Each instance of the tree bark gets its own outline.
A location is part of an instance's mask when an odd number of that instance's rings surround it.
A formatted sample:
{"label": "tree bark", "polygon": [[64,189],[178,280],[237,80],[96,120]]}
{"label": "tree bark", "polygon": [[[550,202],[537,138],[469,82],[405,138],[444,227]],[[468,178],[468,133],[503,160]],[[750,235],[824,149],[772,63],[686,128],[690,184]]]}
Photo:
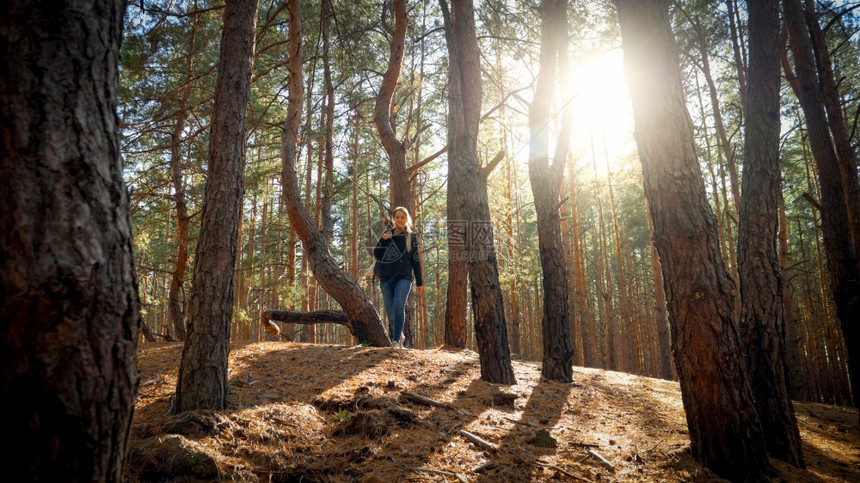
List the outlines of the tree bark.
{"label": "tree bark", "polygon": [[392,121],[392,110],[395,105],[393,101],[404,55],[407,26],[407,9],[406,0],[393,0],[395,20],[387,69],[382,80],[374,109],[374,121],[384,149],[389,157],[390,171],[390,183],[392,207],[405,206],[412,214],[413,206],[409,172],[406,165],[406,145],[398,139]]}
{"label": "tree bark", "polygon": [[[666,300],[662,270],[656,246],[652,237],[650,245],[650,253],[652,277],[655,298],[654,302],[655,312],[655,321],[659,351],[659,377],[669,380],[673,380],[672,363],[671,365],[672,356],[670,348],[670,339],[669,328],[667,320]],[[654,233],[653,223],[650,212],[646,202],[647,217],[650,233]]]}
{"label": "tree bark", "polygon": [[677,53],[668,17],[668,2],[661,0],[638,1],[618,0],[626,72],[632,100],[637,144],[643,169],[644,189],[654,224],[654,240],[659,254],[665,280],[674,354],[694,457],[719,475],[732,480],[765,481],[773,471],[766,454],[764,438],[740,355],[737,329],[733,320],[734,286],[721,258],[714,215],[710,208],[695,153],[692,122],[686,108]]}
{"label": "tree bark", "polygon": [[475,318],[475,333],[481,368],[481,378],[488,382],[514,384],[515,380],[508,346],[506,324],[488,204],[486,179],[479,165],[477,153],[477,138],[482,95],[479,53],[475,29],[474,8],[471,0],[453,1],[446,23],[448,28],[449,80],[448,148],[450,180],[458,180],[453,187],[449,184],[449,194],[458,205],[459,222],[466,224],[465,253],[468,257],[468,274],[471,285],[471,297]]}
{"label": "tree bark", "polygon": [[242,214],[243,178],[245,159],[245,122],[250,94],[250,79],[253,60],[257,2],[253,0],[235,0],[226,2],[224,17],[209,146],[209,163],[202,217],[202,225],[195,259],[189,308],[188,337],[183,349],[176,392],[175,411],[180,412],[197,409],[222,409],[226,407],[229,340],[233,309],[233,286],[238,230]]}
{"label": "tree bark", "polygon": [[783,300],[783,284],[777,250],[778,240],[779,201],[781,196],[779,156],[780,116],[780,83],[779,0],[761,0],[749,4],[749,39],[750,61],[745,133],[743,195],[740,201],[739,216],[738,260],[741,309],[739,332],[745,353],[750,382],[769,454],[804,468],[800,436],[792,404],[787,392],[786,369],[785,326]]}
{"label": "tree bark", "polygon": [[[466,332],[467,299],[468,293],[468,265],[465,257],[466,247],[467,228],[462,221],[464,216],[460,213],[461,202],[455,195],[463,189],[459,187],[462,180],[456,177],[449,153],[446,208],[447,212],[448,284],[446,290],[446,300],[444,328],[445,345],[461,348],[465,348],[467,339]],[[454,42],[450,15],[446,0],[440,0],[440,6],[443,12],[446,40],[449,45]]]}
{"label": "tree bark", "polygon": [[559,211],[561,189],[571,130],[570,103],[566,106],[554,159],[550,163],[550,142],[549,127],[551,114],[550,109],[557,80],[565,82],[567,70],[567,0],[542,0],[540,8],[541,24],[541,43],[540,66],[534,97],[529,112],[530,143],[529,176],[535,203],[537,218],[544,302],[542,324],[543,345],[542,358],[542,377],[569,383],[572,379],[572,351],[570,341],[570,324],[568,283]]}
{"label": "tree bark", "polygon": [[290,17],[288,103],[281,148],[282,164],[282,185],[290,221],[302,242],[306,262],[324,290],[335,298],[352,321],[354,334],[360,343],[367,343],[380,347],[387,347],[390,341],[375,309],[360,286],[338,264],[329,253],[324,238],[304,206],[298,186],[296,167],[298,136],[302,113],[302,104],[304,95],[302,65],[302,35],[300,6],[298,0],[289,0]]}
{"label": "tree bark", "polygon": [[0,174],[6,182],[0,193],[0,308],[0,408],[3,414],[3,434],[12,442],[0,455],[4,478],[11,481],[120,481],[138,383],[136,352],[141,322],[137,283],[134,266],[128,194],[122,176],[117,106],[119,50],[125,2],[104,0],[71,4],[12,0],[0,3]]}
{"label": "tree bark", "polygon": [[[860,322],[860,258],[857,247],[851,243],[849,207],[852,202],[849,197],[857,180],[856,168],[849,174],[842,169],[831,139],[824,107],[824,101],[818,83],[810,38],[800,0],[783,0],[784,14],[798,85],[798,97],[806,119],[810,144],[817,168],[820,185],[821,216],[830,287],[835,303],[845,342],[849,354],[858,354],[858,326]],[[856,359],[849,356],[848,363],[852,388],[860,387],[860,368]],[[860,398],[854,397],[855,408],[860,402]]]}
{"label": "tree bark", "polygon": [[838,160],[840,164],[848,210],[849,226],[849,232],[856,254],[860,247],[860,184],[857,172],[857,159],[854,149],[851,144],[851,136],[845,121],[837,84],[824,32],[820,26],[813,1],[805,0],[807,24],[810,31],[817,66],[818,78],[828,122]]}

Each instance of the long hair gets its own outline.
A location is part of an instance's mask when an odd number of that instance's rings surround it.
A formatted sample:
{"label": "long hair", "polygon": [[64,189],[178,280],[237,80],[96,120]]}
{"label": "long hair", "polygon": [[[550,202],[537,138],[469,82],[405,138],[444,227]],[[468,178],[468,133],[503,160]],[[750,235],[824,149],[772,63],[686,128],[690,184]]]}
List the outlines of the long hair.
{"label": "long hair", "polygon": [[405,207],[399,206],[394,209],[392,213],[392,220],[395,213],[399,211],[403,212],[406,216],[407,220],[406,219],[405,230],[407,232],[406,239],[406,246],[407,252],[411,252],[411,242],[413,230],[413,224],[411,216],[409,212]]}

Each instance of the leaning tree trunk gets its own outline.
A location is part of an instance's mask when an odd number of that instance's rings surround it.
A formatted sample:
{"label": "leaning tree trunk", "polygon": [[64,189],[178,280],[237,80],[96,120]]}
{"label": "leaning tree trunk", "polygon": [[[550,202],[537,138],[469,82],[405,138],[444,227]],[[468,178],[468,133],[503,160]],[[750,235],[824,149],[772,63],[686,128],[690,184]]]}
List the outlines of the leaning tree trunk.
{"label": "leaning tree trunk", "polygon": [[[482,379],[493,383],[514,384],[515,380],[508,346],[506,324],[488,204],[486,173],[479,165],[477,153],[477,138],[482,95],[479,53],[475,29],[473,4],[471,0],[452,1],[450,15],[445,11],[449,58],[449,103],[448,126],[449,179],[458,179],[454,192],[449,186],[449,193],[459,204],[460,221],[466,229],[465,246],[468,259],[468,274],[472,289],[471,296],[475,319],[475,330]],[[444,0],[441,3],[446,11]]]}
{"label": "leaning tree trunk", "polygon": [[567,60],[567,0],[542,0],[540,9],[541,19],[541,44],[540,67],[534,98],[529,110],[529,121],[531,137],[530,147],[529,176],[535,203],[537,218],[544,301],[542,327],[543,350],[542,355],[542,377],[569,383],[572,379],[572,358],[574,354],[570,341],[570,319],[567,272],[561,230],[561,219],[559,215],[561,186],[568,149],[571,125],[569,103],[565,106],[561,132],[553,161],[550,164],[549,139],[550,110],[556,79],[566,80]]}
{"label": "leaning tree trunk", "polygon": [[735,287],[725,267],[720,253],[716,221],[708,203],[703,180],[696,157],[692,123],[686,108],[677,53],[668,17],[668,2],[664,0],[618,0],[626,69],[633,107],[636,139],[642,165],[644,189],[654,224],[654,239],[664,272],[675,362],[679,377],[693,456],[721,476],[734,480],[765,481],[772,469],[765,451],[764,438],[740,355],[740,346],[733,316]]}
{"label": "leaning tree trunk", "polygon": [[348,275],[330,255],[323,236],[303,204],[297,178],[296,167],[298,137],[302,114],[302,104],[304,95],[302,65],[302,41],[301,12],[298,0],[290,0],[288,8],[290,13],[288,103],[281,148],[283,193],[290,221],[302,242],[305,258],[317,280],[325,291],[337,300],[350,319],[353,333],[359,342],[387,348],[389,339],[375,309],[360,286]]}
{"label": "leaning tree trunk", "polygon": [[[406,160],[408,145],[397,137],[392,116],[396,105],[394,98],[403,61],[408,23],[406,0],[393,0],[394,22],[388,64],[381,83],[374,107],[374,122],[383,147],[389,159],[389,181],[391,200],[391,209],[400,206],[406,207],[414,219],[416,215],[411,179],[417,166],[407,167]],[[410,346],[414,345],[413,335],[415,331],[415,313],[416,297],[411,297],[407,300],[406,317],[404,328],[405,343]],[[423,259],[419,252],[419,262]]]}
{"label": "leaning tree trunk", "polygon": [[750,382],[769,454],[800,467],[804,467],[800,436],[793,407],[787,391],[785,331],[783,300],[783,283],[777,250],[778,240],[779,201],[781,197],[779,155],[780,119],[780,43],[779,0],[760,0],[749,4],[749,38],[750,64],[748,78],[744,157],[743,196],[740,201],[738,236],[738,259],[741,302],[740,335],[745,354]]}
{"label": "leaning tree trunk", "polygon": [[199,409],[224,409],[227,398],[227,374],[230,332],[233,309],[233,283],[238,231],[242,213],[243,177],[245,154],[245,122],[250,92],[250,79],[253,60],[257,0],[229,0],[225,7],[212,122],[210,131],[208,176],[205,190],[201,229],[195,259],[189,308],[188,335],[182,354],[174,407],[177,412]]}
{"label": "leaning tree trunk", "polygon": [[856,167],[853,171],[842,169],[828,130],[823,97],[819,88],[811,43],[800,0],[783,0],[785,22],[789,35],[789,43],[793,55],[798,87],[797,93],[807,123],[810,145],[817,168],[820,185],[820,197],[822,228],[831,288],[849,357],[848,362],[851,386],[854,390],[854,407],[860,404],[857,389],[860,385],[860,368],[856,357],[850,356],[859,353],[858,342],[860,319],[860,257],[857,246],[851,243],[849,210],[846,206],[857,201],[849,198],[857,182]]}
{"label": "leaning tree trunk", "polygon": [[3,434],[10,442],[0,455],[0,466],[7,481],[120,481],[138,382],[135,358],[140,324],[138,289],[134,268],[128,194],[122,176],[117,117],[118,62],[124,2],[104,0],[75,3],[8,0],[0,4],[0,174],[5,183],[0,192],[0,344],[0,409],[3,415]]}

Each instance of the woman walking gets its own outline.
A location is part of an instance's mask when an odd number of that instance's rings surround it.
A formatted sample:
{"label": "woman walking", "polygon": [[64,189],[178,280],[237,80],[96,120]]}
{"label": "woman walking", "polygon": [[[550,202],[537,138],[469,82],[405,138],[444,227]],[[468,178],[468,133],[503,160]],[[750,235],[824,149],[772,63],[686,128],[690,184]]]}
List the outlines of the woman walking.
{"label": "woman walking", "polygon": [[378,269],[381,290],[387,316],[391,326],[392,347],[402,348],[405,337],[403,333],[406,301],[411,290],[414,275],[418,293],[423,293],[423,279],[419,256],[418,237],[413,231],[411,216],[405,207],[396,207],[393,214],[394,228],[386,230],[382,235],[374,250],[374,255]]}

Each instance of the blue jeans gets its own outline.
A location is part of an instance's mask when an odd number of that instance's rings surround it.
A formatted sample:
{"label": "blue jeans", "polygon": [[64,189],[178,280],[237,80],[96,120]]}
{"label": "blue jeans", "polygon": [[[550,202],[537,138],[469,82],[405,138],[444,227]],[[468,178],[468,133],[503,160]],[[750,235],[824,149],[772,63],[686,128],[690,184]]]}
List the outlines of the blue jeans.
{"label": "blue jeans", "polygon": [[380,281],[380,288],[382,293],[387,317],[392,326],[391,341],[398,342],[401,336],[405,320],[405,309],[406,301],[411,290],[412,284],[412,279],[395,279],[397,280]]}

